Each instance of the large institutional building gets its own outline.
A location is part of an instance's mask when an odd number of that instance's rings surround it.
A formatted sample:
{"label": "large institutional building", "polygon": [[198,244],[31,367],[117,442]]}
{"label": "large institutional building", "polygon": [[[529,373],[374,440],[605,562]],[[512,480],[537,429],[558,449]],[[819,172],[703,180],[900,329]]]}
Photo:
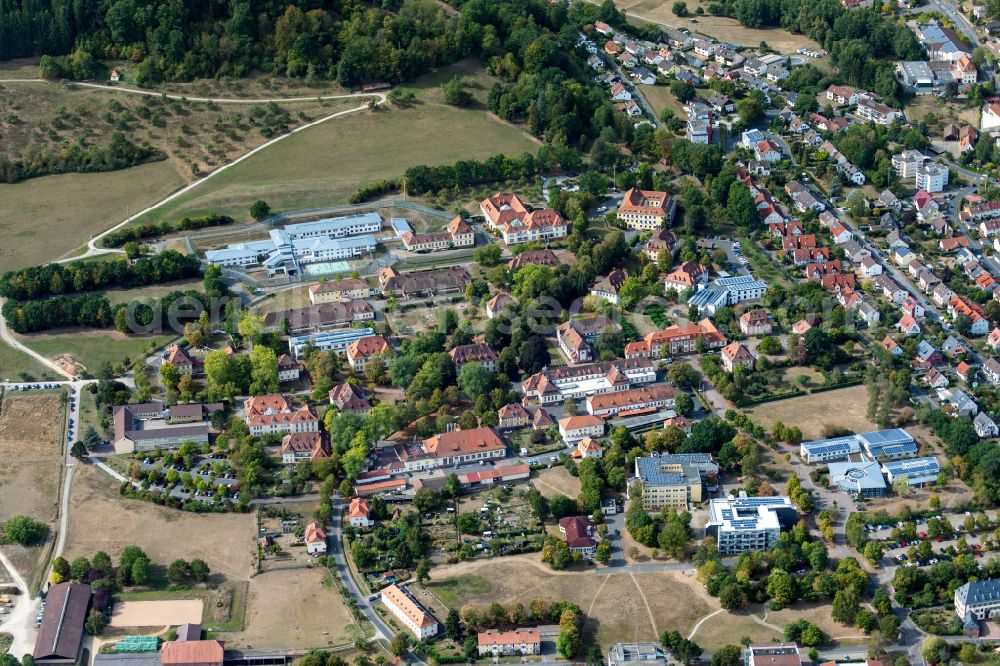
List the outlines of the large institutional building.
{"label": "large institutional building", "polygon": [[782,530],[791,528],[798,519],[798,515],[788,496],[773,496],[771,497],[745,497],[722,499],[713,499],[710,504],[710,520],[705,529],[706,536],[711,536],[716,539],[719,553],[723,555],[733,555],[752,550],[767,550],[775,545]]}
{"label": "large institutional building", "polygon": [[628,228],[644,231],[656,230],[669,226],[672,222],[676,206],[674,201],[668,193],[660,191],[651,191],[632,188],[625,192],[624,197],[617,212],[618,220],[624,223]]}
{"label": "large institutional building", "polygon": [[496,193],[480,202],[480,208],[486,220],[487,225],[500,233],[506,245],[514,245],[532,241],[545,242],[567,236],[569,224],[558,211],[547,208],[531,211],[515,193]]}
{"label": "large institutional building", "polygon": [[701,502],[704,496],[703,489],[714,489],[719,468],[709,454],[699,454],[672,454],[648,457],[636,457],[635,462],[635,479],[641,482],[643,507],[648,511],[654,512],[667,508],[682,510],[688,509],[692,504]]}
{"label": "large institutional building", "polygon": [[269,276],[279,274],[296,275],[301,273],[301,265],[317,262],[350,259],[373,253],[377,246],[377,240],[371,235],[381,231],[382,219],[378,213],[373,212],[349,217],[330,218],[290,225],[269,231],[269,239],[229,245],[223,249],[206,251],[206,260],[210,263],[225,267],[236,267],[245,268],[260,265],[266,269]]}

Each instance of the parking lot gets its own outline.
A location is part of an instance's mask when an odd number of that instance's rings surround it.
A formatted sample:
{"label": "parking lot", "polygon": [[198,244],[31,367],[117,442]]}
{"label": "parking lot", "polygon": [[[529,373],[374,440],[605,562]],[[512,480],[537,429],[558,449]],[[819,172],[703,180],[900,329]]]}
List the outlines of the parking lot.
{"label": "parking lot", "polygon": [[[942,561],[950,561],[957,555],[967,551],[982,559],[993,547],[992,522],[996,520],[996,510],[980,514],[971,513],[942,515],[936,514],[914,519],[912,529],[904,522],[872,524],[866,525],[869,538],[882,543],[884,550],[883,565],[894,566],[930,566]],[[935,518],[943,519],[951,528],[951,534],[935,532],[927,523]],[[970,518],[981,526],[968,530],[964,524]],[[991,527],[985,527],[986,521],[990,522]],[[965,548],[959,543],[964,540]]]}
{"label": "parking lot", "polygon": [[168,487],[171,495],[183,500],[195,498],[209,504],[224,499],[236,501],[240,499],[239,482],[227,459],[223,456],[216,454],[194,456],[189,460],[170,453],[159,459],[154,459],[151,455],[142,456],[138,463],[141,479],[151,491],[167,492]]}

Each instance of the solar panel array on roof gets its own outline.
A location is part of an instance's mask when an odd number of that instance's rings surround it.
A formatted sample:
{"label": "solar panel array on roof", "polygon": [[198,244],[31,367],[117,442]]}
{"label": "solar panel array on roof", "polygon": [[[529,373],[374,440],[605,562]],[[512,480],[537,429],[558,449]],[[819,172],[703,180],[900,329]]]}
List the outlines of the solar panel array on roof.
{"label": "solar panel array on roof", "polygon": [[884,466],[887,472],[895,476],[905,475],[910,476],[914,476],[931,474],[936,475],[940,470],[940,466],[936,458],[932,457],[925,457],[915,459],[887,462]]}

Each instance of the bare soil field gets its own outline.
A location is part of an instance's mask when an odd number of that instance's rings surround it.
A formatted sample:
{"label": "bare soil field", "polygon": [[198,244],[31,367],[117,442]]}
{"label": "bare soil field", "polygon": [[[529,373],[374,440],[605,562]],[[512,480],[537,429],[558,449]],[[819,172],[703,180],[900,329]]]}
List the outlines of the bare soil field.
{"label": "bare soil field", "polygon": [[551,497],[557,494],[562,494],[571,498],[576,498],[580,491],[580,479],[571,475],[564,466],[560,465],[550,468],[541,470],[532,477],[532,483],[538,491],[547,497]]}
{"label": "bare soil field", "polygon": [[350,643],[361,634],[336,588],[323,582],[327,574],[320,568],[290,570],[269,572],[250,578],[249,603],[244,631],[220,634],[219,638],[226,641],[227,647],[282,648],[323,648]]}
{"label": "bare soil field", "polygon": [[[851,387],[761,404],[745,411],[753,420],[769,430],[779,420],[788,426],[799,426],[805,440],[821,439],[824,426],[831,425],[841,426],[859,433],[876,429],[875,425],[866,418],[867,390],[864,385]],[[836,405],[836,409],[832,409],[831,405]]]}
{"label": "bare soil field", "polygon": [[[716,605],[693,578],[682,572],[670,571],[637,574],[605,573],[588,567],[577,571],[553,572],[534,555],[458,564],[434,569],[428,588],[444,605],[458,608],[468,605],[485,608],[494,600],[504,604],[520,602],[526,605],[533,599],[565,599],[578,604],[587,616],[585,631],[592,632],[598,643],[605,647],[620,640],[656,640],[666,628],[676,629],[686,635],[700,618],[713,611]],[[662,594],[668,588],[672,594]]]}
{"label": "bare soil field", "polygon": [[0,251],[0,270],[6,271],[66,257],[82,245],[93,235],[125,219],[128,212],[134,213],[162,198],[184,184],[184,180],[169,162],[163,161],[106,173],[72,173],[35,178],[13,184],[0,184],[0,234],[6,241]]}
{"label": "bare soil field", "polygon": [[127,601],[115,603],[109,623],[112,627],[159,626],[176,625],[188,623],[201,624],[203,612],[203,601],[199,599],[192,599],[184,600],[175,600],[145,601]]}
{"label": "bare soil field", "polygon": [[255,549],[255,522],[251,514],[196,514],[162,507],[142,501],[123,499],[118,494],[116,485],[101,471],[88,465],[78,465],[74,477],[70,501],[70,525],[64,556],[71,560],[78,555],[92,556],[97,550],[105,550],[115,560],[126,546],[134,544],[145,550],[154,564],[165,566],[175,559],[203,559],[214,573],[223,574],[229,578],[246,580],[252,571],[251,558]]}

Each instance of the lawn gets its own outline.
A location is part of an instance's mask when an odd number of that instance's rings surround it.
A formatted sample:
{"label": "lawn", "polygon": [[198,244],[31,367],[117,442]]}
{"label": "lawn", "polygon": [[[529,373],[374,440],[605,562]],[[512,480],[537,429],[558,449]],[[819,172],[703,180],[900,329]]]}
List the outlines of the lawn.
{"label": "lawn", "polygon": [[169,162],[164,161],[107,173],[65,174],[41,177],[14,184],[0,184],[0,234],[6,241],[0,251],[0,272],[55,260],[70,255],[92,236],[125,219],[127,212],[135,213],[177,189],[185,182]]}
{"label": "lawn", "polygon": [[482,111],[459,109],[441,105],[420,103],[410,108],[357,113],[313,127],[280,142],[230,169],[167,205],[142,218],[143,222],[211,212],[230,213],[245,217],[250,204],[256,199],[264,199],[276,210],[293,210],[342,203],[362,184],[399,176],[409,167],[422,164],[436,165],[467,159],[481,159],[502,152],[516,155],[537,150],[537,146],[526,133]]}
{"label": "lawn", "polygon": [[[434,569],[427,587],[444,605],[458,608],[469,605],[485,609],[493,600],[503,604],[522,603],[527,607],[532,599],[567,600],[578,604],[588,618],[584,630],[605,648],[616,642],[656,640],[665,629],[676,629],[686,635],[700,618],[713,611],[714,606],[698,583],[682,572],[671,571],[634,574],[596,572],[588,568],[567,572],[554,572],[538,561],[538,556],[518,556],[504,559],[463,563]],[[662,594],[665,589],[673,590],[672,594]]]}
{"label": "lawn", "polygon": [[860,385],[851,387],[765,403],[745,411],[757,423],[770,430],[774,423],[779,420],[787,426],[799,426],[805,440],[820,439],[825,426],[840,426],[856,432],[871,431],[877,427],[866,418],[867,390],[865,386]]}
{"label": "lawn", "polygon": [[[27,515],[54,528],[57,515],[57,501],[62,469],[63,444],[65,429],[65,408],[60,399],[61,391],[25,393],[6,392],[0,404],[0,523],[16,515]],[[42,549],[37,547],[28,548],[12,545],[3,549],[26,579],[30,579]]]}
{"label": "lawn", "polygon": [[36,379],[47,378],[55,378],[56,372],[44,366],[28,355],[0,341],[0,380],[19,381],[21,373],[25,373],[30,378]]}
{"label": "lawn", "polygon": [[77,329],[67,330],[51,333],[39,333],[17,337],[23,344],[46,357],[62,363],[71,363],[76,365],[75,372],[88,372],[93,375],[104,361],[114,365],[147,356],[150,345],[159,348],[176,338],[178,334],[139,336],[126,335],[113,330]]}
{"label": "lawn", "polygon": [[193,278],[186,280],[182,280],[161,284],[151,285],[133,289],[115,289],[106,291],[105,294],[112,305],[150,298],[160,298],[173,291],[180,291],[195,290],[202,291],[203,285],[202,279]]}

